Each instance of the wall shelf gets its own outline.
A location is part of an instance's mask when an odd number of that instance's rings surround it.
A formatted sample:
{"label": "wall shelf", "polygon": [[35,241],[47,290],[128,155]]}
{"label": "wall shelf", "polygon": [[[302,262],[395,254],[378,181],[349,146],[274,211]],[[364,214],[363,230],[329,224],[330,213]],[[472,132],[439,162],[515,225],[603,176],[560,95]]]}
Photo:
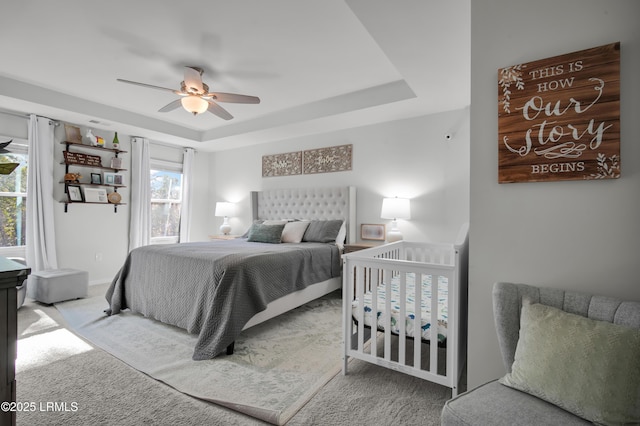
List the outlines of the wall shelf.
{"label": "wall shelf", "polygon": [[[70,162],[66,160],[67,156],[71,157],[70,152],[76,152],[73,148],[78,148],[105,152],[112,155],[117,159],[119,154],[128,152],[115,148],[107,148],[99,146],[86,145],[78,142],[62,141],[61,144],[65,146],[65,159],[61,164],[65,166],[65,175],[69,173],[69,167],[79,167],[118,173],[127,170],[122,168],[107,167],[95,164],[87,164],[79,162]],[[121,188],[126,188],[126,185],[98,183],[70,182],[62,181],[59,183],[64,185],[64,192],[68,195],[68,185],[79,185],[83,187],[100,187],[113,189],[113,192],[117,192]],[[68,206],[71,204],[91,204],[110,205],[114,206],[114,213],[117,213],[117,207],[120,205],[125,205],[125,203],[110,203],[78,201],[65,200],[60,202],[64,205],[64,213],[68,212]],[[83,161],[98,162],[97,156],[82,157],[85,154],[78,153],[74,158]],[[102,163],[102,157],[98,160]]]}

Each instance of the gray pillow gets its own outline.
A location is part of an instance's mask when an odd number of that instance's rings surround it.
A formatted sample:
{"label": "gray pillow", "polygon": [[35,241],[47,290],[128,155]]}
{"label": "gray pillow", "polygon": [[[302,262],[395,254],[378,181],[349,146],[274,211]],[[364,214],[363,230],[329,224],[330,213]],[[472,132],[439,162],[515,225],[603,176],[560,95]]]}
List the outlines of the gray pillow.
{"label": "gray pillow", "polygon": [[578,416],[598,424],[638,424],[640,420],[640,330],[604,321],[598,321],[566,312],[556,308],[540,304],[531,304],[523,301],[520,331],[512,371],[499,380],[502,384],[531,394],[554,404]]}
{"label": "gray pillow", "polygon": [[256,242],[271,243],[276,244],[281,242],[281,237],[285,224],[274,225],[257,224],[253,224],[249,231],[248,236],[248,242]]}
{"label": "gray pillow", "polygon": [[343,220],[314,220],[309,223],[302,240],[304,242],[320,242],[324,243],[335,242],[341,227]]}
{"label": "gray pillow", "polygon": [[[248,238],[249,232],[251,231],[252,227],[251,227],[240,237],[243,238]],[[261,220],[256,220],[252,223],[255,224],[261,224],[265,221]]]}

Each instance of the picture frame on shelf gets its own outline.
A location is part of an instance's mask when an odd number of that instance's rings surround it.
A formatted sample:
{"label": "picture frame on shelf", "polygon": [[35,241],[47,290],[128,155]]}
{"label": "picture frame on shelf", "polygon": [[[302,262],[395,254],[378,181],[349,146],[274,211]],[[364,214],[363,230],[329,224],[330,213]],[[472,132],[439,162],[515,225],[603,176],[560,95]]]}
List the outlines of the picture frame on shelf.
{"label": "picture frame on shelf", "polygon": [[102,188],[84,188],[84,194],[85,202],[92,203],[108,203],[107,193],[106,189]]}
{"label": "picture frame on shelf", "polygon": [[103,173],[104,177],[104,184],[111,185],[123,185],[123,175],[118,173],[109,172],[105,172]]}
{"label": "picture frame on shelf", "polygon": [[98,173],[91,173],[91,184],[95,184],[98,185],[102,184],[102,176]]}
{"label": "picture frame on shelf", "polygon": [[114,169],[121,169],[122,167],[122,159],[117,157],[112,157],[110,163],[110,167]]}
{"label": "picture frame on shelf", "polygon": [[65,133],[66,141],[69,142],[73,143],[82,144],[82,136],[79,127],[74,126],[67,124],[65,124]]}
{"label": "picture frame on shelf", "polygon": [[67,185],[67,193],[69,202],[83,202],[85,201],[83,195],[82,189],[80,185]]}
{"label": "picture frame on shelf", "polygon": [[384,224],[361,224],[361,240],[373,240],[384,241],[386,236],[386,230]]}

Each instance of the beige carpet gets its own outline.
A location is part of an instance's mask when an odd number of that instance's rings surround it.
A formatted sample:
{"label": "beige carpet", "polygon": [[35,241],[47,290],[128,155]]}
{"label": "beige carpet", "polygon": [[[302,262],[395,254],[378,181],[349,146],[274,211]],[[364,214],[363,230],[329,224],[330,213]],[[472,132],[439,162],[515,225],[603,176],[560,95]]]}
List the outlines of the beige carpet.
{"label": "beige carpet", "polygon": [[185,393],[223,406],[274,424],[284,424],[296,414],[320,389],[340,371],[341,347],[341,302],[339,294],[334,293],[244,332],[237,341],[234,355],[203,361],[193,361],[191,357],[196,338],[182,330],[153,321],[138,315],[128,313],[107,317],[102,312],[108,306],[102,296],[61,303],[56,306],[72,330],[88,340],[136,369]]}

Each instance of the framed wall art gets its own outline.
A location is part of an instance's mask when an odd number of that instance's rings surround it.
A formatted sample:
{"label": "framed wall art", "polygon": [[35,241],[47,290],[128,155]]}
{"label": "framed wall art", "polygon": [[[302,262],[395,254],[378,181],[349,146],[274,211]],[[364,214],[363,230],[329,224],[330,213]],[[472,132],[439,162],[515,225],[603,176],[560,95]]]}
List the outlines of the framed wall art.
{"label": "framed wall art", "polygon": [[302,151],[270,155],[266,155],[262,157],[262,177],[268,177],[298,175],[302,173]]}
{"label": "framed wall art", "polygon": [[330,172],[347,171],[352,169],[352,144],[322,148],[303,151],[303,173],[308,174],[325,173]]}
{"label": "framed wall art", "polygon": [[107,203],[108,201],[106,189],[102,188],[84,188],[84,194],[85,202],[90,203]]}
{"label": "framed wall art", "polygon": [[506,67],[498,70],[498,183],[604,179],[620,178],[620,42],[558,56]]}
{"label": "framed wall art", "polygon": [[361,240],[385,240],[386,233],[384,224],[361,224]]}
{"label": "framed wall art", "polygon": [[67,193],[69,202],[84,202],[84,200],[82,190],[80,185],[67,185]]}
{"label": "framed wall art", "polygon": [[107,185],[122,185],[124,184],[123,179],[123,175],[118,173],[108,172],[104,172],[103,175],[104,175],[104,179],[103,183]]}
{"label": "framed wall art", "polygon": [[82,144],[82,136],[79,127],[73,126],[69,124],[64,124],[65,130],[65,137],[67,142],[73,143]]}

